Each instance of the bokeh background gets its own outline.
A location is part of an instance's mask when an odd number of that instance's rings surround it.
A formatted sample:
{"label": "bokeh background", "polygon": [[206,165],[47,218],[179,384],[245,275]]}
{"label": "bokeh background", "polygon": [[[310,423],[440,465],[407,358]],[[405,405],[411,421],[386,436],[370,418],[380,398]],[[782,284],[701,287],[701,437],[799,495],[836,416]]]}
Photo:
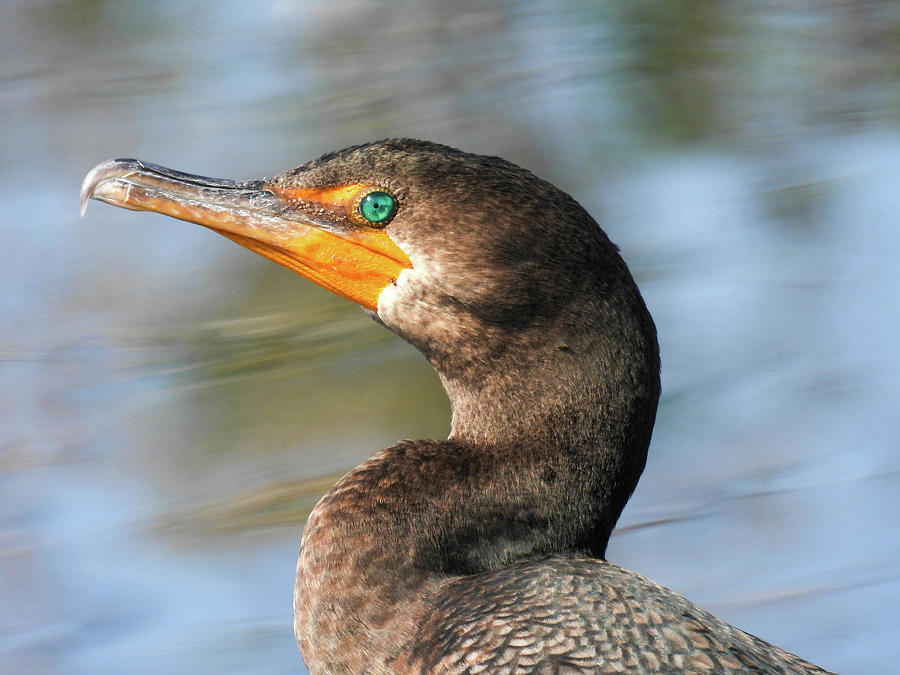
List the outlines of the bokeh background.
{"label": "bokeh background", "polygon": [[236,178],[261,178],[348,144],[390,136],[426,138],[520,162],[574,195],[602,223],[634,271],[660,331],[665,391],[646,472],[610,544],[609,559],[663,583],[738,626],[841,673],[900,673],[900,299],[900,4],[867,1],[723,2],[464,0],[457,2],[360,1],[156,2],[5,0],[0,9],[0,671],[12,673],[304,673],[291,632],[291,595],[299,531],[310,506],[339,474],[398,438],[446,436],[449,409],[436,377],[418,354],[345,302],[204,229],[155,215],[130,213],[93,202],[79,220],[78,189],[85,173],[104,158],[133,156],[194,173]]}

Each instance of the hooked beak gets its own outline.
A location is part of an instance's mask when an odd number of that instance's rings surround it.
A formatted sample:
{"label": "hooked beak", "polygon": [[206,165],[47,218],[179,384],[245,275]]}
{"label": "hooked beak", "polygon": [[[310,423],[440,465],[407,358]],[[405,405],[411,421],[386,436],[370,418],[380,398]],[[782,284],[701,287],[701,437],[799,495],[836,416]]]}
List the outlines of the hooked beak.
{"label": "hooked beak", "polygon": [[316,284],[376,312],[378,296],[412,265],[406,253],[393,242],[385,230],[355,225],[347,216],[353,196],[365,189],[365,185],[336,186],[327,190],[300,189],[290,190],[264,180],[234,181],[192,175],[134,159],[116,159],[101,163],[88,173],[81,188],[81,215],[85,212],[87,201],[93,199],[131,210],[153,211],[207,227],[307,278]]}

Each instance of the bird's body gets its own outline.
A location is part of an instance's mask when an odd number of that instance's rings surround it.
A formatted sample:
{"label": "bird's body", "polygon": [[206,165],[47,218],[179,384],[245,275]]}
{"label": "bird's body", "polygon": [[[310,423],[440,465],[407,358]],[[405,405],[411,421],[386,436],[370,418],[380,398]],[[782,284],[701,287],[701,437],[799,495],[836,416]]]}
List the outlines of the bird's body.
{"label": "bird's body", "polygon": [[[821,673],[825,671],[721,621],[666,588],[599,558],[576,552],[537,555],[521,550],[521,542],[534,542],[538,517],[485,502],[483,484],[520,468],[500,457],[447,442],[405,441],[383,451],[344,477],[320,502],[306,524],[295,590],[295,632],[309,669],[332,673],[652,673],[664,672],[755,673]],[[445,516],[460,518],[461,512],[470,514],[468,523],[453,523],[453,534],[466,533],[476,551],[460,560],[465,543],[438,536]],[[418,488],[413,496],[405,486]]]}
{"label": "bird's body", "polygon": [[182,174],[130,159],[99,165],[87,178],[83,194],[126,207],[158,211],[208,226],[366,308],[375,319],[422,350],[442,379],[454,413],[447,441],[403,441],[382,451],[341,479],[314,508],[303,533],[294,598],[296,639],[311,673],[735,672],[810,673],[825,671],[720,621],[674,593],[603,560],[608,538],[644,467],[659,395],[659,361],[655,328],[626,265],[598,225],[569,195],[511,163],[426,142],[398,139],[349,148],[265,181],[232,183]]}

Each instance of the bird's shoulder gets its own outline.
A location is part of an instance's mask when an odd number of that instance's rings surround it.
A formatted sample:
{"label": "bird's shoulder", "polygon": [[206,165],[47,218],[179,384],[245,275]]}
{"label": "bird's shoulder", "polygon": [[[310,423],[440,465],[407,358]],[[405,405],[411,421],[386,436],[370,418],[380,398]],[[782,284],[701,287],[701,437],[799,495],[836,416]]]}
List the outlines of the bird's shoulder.
{"label": "bird's shoulder", "polygon": [[412,671],[457,673],[598,673],[613,672],[826,673],[820,668],[721,621],[675,593],[643,577],[599,559],[550,559],[526,562],[485,573],[449,580],[432,598],[407,658]]}

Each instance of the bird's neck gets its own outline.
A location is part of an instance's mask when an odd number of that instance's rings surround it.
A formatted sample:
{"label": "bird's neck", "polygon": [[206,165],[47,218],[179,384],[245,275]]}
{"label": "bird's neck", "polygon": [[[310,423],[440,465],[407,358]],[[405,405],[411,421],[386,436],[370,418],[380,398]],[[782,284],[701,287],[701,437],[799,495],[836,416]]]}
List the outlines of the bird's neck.
{"label": "bird's neck", "polygon": [[469,354],[465,362],[450,362],[433,359],[452,404],[451,440],[482,448],[507,448],[507,455],[497,452],[497,460],[516,463],[513,455],[528,452],[533,471],[554,472],[566,483],[566,489],[584,494],[582,517],[591,522],[588,528],[592,541],[587,552],[602,556],[609,536],[644,467],[659,395],[659,359],[654,326],[634,285],[625,286],[621,294],[590,306],[576,306],[491,342],[483,353]]}
{"label": "bird's neck", "polygon": [[305,529],[295,596],[295,629],[305,657],[333,665],[336,658],[345,659],[348,673],[374,655],[356,651],[360,645],[383,644],[385,664],[392,658],[391,647],[416,626],[433,590],[459,576],[494,570],[522,560],[582,556],[603,557],[609,535],[644,466],[659,393],[657,346],[652,323],[635,288],[632,293],[535,321],[527,326],[444,352],[422,348],[439,373],[450,398],[453,412],[452,434],[447,441],[405,441],[383,451],[344,477],[317,505]]}

